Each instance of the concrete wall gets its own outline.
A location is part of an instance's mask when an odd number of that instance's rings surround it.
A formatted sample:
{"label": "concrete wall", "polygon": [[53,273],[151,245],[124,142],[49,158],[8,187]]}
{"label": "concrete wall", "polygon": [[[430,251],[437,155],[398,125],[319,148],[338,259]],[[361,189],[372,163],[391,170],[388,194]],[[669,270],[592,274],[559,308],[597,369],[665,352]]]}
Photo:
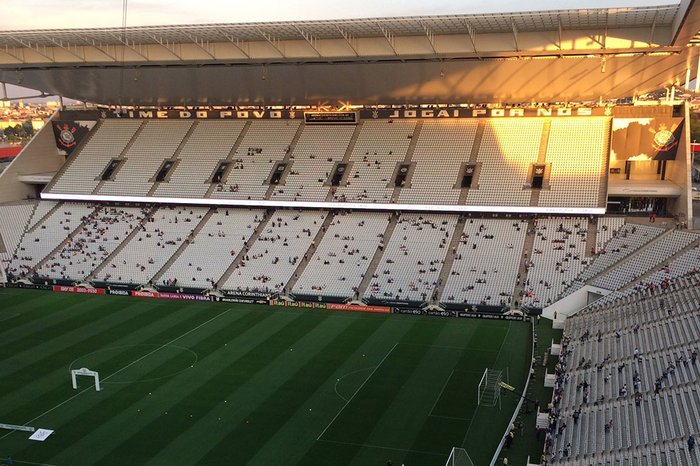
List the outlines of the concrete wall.
{"label": "concrete wall", "polygon": [[[549,319],[560,321],[574,314],[589,304],[589,293],[593,293],[604,296],[612,293],[612,291],[589,285],[585,285],[584,287],[548,306],[543,309],[542,316]],[[554,319],[555,311],[558,316]]]}
{"label": "concrete wall", "polygon": [[16,201],[37,196],[37,186],[29,185],[19,181],[17,176],[36,173],[57,171],[65,162],[65,158],[58,154],[53,133],[51,121],[49,121],[31,140],[0,176],[0,203]]}

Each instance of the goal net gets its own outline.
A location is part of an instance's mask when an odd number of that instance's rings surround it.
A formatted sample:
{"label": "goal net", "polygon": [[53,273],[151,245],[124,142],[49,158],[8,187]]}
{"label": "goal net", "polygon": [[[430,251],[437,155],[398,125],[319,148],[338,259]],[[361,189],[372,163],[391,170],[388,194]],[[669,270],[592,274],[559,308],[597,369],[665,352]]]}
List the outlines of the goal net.
{"label": "goal net", "polygon": [[499,385],[502,381],[502,371],[500,370],[490,369],[486,368],[478,386],[478,406],[495,407],[500,401],[500,387]]}
{"label": "goal net", "polygon": [[465,449],[461,448],[453,447],[450,454],[445,466],[475,466]]}

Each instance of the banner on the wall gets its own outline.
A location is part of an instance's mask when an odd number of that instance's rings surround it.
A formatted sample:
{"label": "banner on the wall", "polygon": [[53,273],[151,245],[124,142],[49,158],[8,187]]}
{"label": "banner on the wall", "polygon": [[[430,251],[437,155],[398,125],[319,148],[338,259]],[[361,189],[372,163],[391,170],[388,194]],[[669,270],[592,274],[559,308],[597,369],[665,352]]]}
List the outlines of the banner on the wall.
{"label": "banner on the wall", "polygon": [[58,120],[52,122],[52,125],[57,149],[60,155],[70,156],[82,140],[90,131],[96,123],[95,121],[76,121]]}
{"label": "banner on the wall", "polygon": [[680,118],[614,118],[612,122],[612,132],[611,161],[640,161],[663,160],[675,160],[680,141],[684,120]]}

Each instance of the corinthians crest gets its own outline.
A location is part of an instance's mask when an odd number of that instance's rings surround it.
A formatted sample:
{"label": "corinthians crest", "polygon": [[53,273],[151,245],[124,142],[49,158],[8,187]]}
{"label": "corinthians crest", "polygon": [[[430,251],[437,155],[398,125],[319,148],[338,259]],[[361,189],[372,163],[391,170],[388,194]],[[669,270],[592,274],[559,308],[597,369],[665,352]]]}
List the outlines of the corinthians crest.
{"label": "corinthians crest", "polygon": [[57,128],[59,132],[58,143],[64,148],[73,148],[76,144],[76,140],[74,134],[77,130],[75,126],[71,126],[67,124],[57,124]]}
{"label": "corinthians crest", "polygon": [[653,135],[653,139],[652,144],[655,150],[662,152],[666,152],[677,146],[678,142],[674,134],[679,124],[672,125],[669,130],[665,123],[661,123],[657,132],[652,126],[649,130]]}

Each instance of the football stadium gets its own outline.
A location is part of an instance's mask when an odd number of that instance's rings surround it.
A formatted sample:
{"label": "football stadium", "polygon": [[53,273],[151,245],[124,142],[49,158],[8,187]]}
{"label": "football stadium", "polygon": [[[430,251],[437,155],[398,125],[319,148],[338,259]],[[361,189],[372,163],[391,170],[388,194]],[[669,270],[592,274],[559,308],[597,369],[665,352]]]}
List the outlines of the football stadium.
{"label": "football stadium", "polygon": [[700,466],[700,342],[700,205],[692,198],[694,101],[700,88],[700,2],[670,0],[659,5],[343,19],[137,26],[123,27],[0,30],[0,81],[5,102],[9,85],[60,97],[62,103],[0,175],[0,464],[51,466],[76,465],[549,465]]}

